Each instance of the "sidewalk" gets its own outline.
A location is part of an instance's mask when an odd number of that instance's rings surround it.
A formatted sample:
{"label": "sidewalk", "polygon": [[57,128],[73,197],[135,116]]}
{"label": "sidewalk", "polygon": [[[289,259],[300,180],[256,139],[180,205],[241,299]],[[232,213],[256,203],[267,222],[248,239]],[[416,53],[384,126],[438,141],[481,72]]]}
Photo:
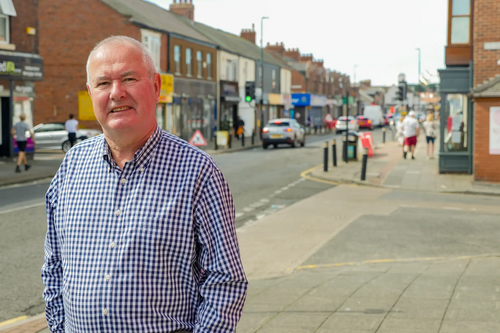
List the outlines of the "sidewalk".
{"label": "sidewalk", "polygon": [[[324,173],[322,164],[310,173],[311,177],[337,183],[366,185],[387,188],[449,193],[500,195],[500,185],[474,182],[472,175],[456,174],[439,174],[438,169],[439,157],[427,160],[425,139],[422,135],[417,146],[415,160],[403,159],[402,149],[397,142],[389,141],[385,144],[380,143],[376,145],[375,153],[373,157],[368,158],[366,180],[361,182],[361,161],[350,161],[346,164],[341,157],[342,153],[338,151],[338,167],[333,167],[331,159],[329,163],[329,171]],[[435,147],[437,153],[440,146]]]}

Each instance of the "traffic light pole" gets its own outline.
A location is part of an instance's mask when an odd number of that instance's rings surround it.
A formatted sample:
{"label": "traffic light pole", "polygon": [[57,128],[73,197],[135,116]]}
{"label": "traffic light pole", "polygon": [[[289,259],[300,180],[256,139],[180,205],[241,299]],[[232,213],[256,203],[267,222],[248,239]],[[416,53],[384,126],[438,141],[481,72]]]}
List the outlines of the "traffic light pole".
{"label": "traffic light pole", "polygon": [[348,163],[348,143],[349,123],[349,118],[348,120],[349,114],[349,93],[347,89],[346,90],[346,99],[345,103],[346,107],[346,131],[343,148],[344,149],[344,153],[345,163]]}

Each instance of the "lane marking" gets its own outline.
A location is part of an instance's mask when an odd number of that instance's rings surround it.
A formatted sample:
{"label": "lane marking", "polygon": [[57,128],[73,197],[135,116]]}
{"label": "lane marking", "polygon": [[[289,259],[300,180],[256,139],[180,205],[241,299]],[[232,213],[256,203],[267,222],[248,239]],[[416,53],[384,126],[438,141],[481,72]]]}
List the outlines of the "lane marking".
{"label": "lane marking", "polygon": [[238,218],[244,215],[244,213],[236,213],[235,216],[235,218]]}
{"label": "lane marking", "polygon": [[442,207],[442,209],[449,210],[453,210],[462,211],[463,209],[464,208],[456,207],[452,207],[444,206],[446,207]]}
{"label": "lane marking", "polygon": [[368,260],[357,262],[350,262],[327,264],[322,264],[304,265],[296,267],[298,270],[307,269],[326,268],[346,266],[357,266],[369,264],[392,263],[404,263],[419,262],[442,261],[455,261],[462,260],[481,259],[496,258],[500,257],[500,254],[482,254],[484,255],[469,256],[447,257],[429,257],[417,258],[395,259],[384,259]]}
{"label": "lane marking", "polygon": [[43,206],[45,206],[45,202],[41,203],[35,204],[19,207],[7,210],[1,211],[0,210],[0,215],[5,214],[11,213],[15,212],[32,208]]}
{"label": "lane marking", "polygon": [[5,321],[0,323],[0,327],[6,326],[25,319],[29,317],[25,315],[23,316],[22,316]]}
{"label": "lane marking", "polygon": [[317,166],[309,169],[301,173],[300,175],[305,181],[306,179],[322,183],[333,185],[341,185],[337,182],[329,181],[313,177],[308,175],[310,173],[316,169],[324,166],[321,164]]}

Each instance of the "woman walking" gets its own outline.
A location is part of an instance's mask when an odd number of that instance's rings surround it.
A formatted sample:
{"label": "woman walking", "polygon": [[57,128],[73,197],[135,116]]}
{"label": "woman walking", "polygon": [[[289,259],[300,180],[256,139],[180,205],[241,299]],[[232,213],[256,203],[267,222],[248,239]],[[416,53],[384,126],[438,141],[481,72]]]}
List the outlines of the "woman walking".
{"label": "woman walking", "polygon": [[427,147],[427,158],[430,159],[434,159],[434,154],[435,140],[437,132],[437,127],[434,120],[434,116],[432,114],[428,114],[425,122],[424,125],[426,135]]}

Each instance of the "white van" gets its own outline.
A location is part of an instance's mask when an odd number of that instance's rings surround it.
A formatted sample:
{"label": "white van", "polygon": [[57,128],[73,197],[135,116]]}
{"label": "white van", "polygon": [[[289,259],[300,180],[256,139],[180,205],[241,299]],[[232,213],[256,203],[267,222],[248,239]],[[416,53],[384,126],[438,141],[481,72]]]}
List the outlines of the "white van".
{"label": "white van", "polygon": [[369,105],[365,106],[363,115],[368,118],[372,121],[373,126],[376,126],[380,127],[384,126],[384,120],[382,107],[379,105]]}

